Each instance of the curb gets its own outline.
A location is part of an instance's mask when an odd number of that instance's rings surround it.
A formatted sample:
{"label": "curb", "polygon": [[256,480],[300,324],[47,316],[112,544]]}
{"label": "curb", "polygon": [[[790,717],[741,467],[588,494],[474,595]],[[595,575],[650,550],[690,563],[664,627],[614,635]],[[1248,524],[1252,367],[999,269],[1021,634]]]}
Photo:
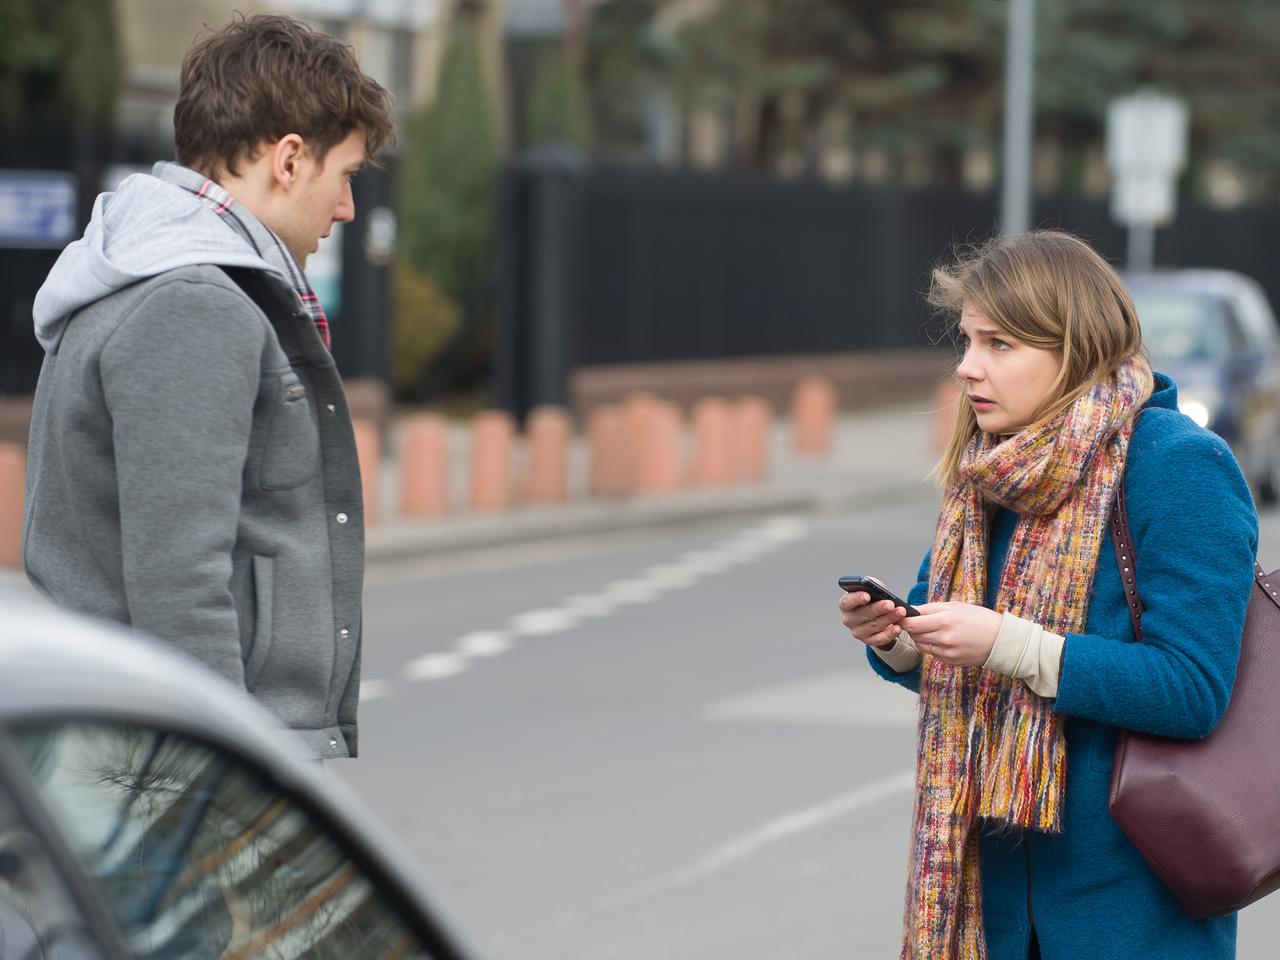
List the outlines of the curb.
{"label": "curb", "polygon": [[[747,489],[686,493],[675,496],[638,497],[622,501],[598,501],[553,507],[525,507],[512,511],[465,515],[448,519],[402,521],[366,533],[366,563],[371,564],[438,557],[493,548],[569,539],[585,536],[687,525],[707,524],[737,518],[749,518],[790,512],[829,513],[855,508],[887,506],[917,499],[924,486],[886,484],[879,486],[834,485],[819,489]],[[20,570],[0,567],[0,586],[29,586],[26,577]]]}
{"label": "curb", "polygon": [[638,497],[619,502],[592,502],[553,507],[523,507],[513,511],[466,515],[446,520],[403,521],[366,532],[366,561],[370,564],[412,559],[424,559],[475,550],[565,539],[590,535],[695,524],[789,512],[824,513],[855,507],[883,506],[918,498],[921,489],[908,485],[889,485],[859,488],[718,490],[667,496]]}

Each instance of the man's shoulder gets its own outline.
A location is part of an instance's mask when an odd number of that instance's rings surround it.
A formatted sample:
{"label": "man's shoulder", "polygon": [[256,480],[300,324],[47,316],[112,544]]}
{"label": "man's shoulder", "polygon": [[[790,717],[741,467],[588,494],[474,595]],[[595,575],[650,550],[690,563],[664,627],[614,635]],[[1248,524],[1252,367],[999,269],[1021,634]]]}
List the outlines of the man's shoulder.
{"label": "man's shoulder", "polygon": [[147,299],[163,289],[171,295],[182,296],[182,287],[194,287],[200,289],[188,292],[198,296],[212,294],[218,297],[220,304],[226,299],[221,294],[229,294],[233,300],[241,300],[244,309],[253,312],[260,312],[253,299],[247,295],[224,268],[212,264],[193,264],[170,269],[142,281],[133,288],[139,300]]}
{"label": "man's shoulder", "polygon": [[162,345],[155,343],[155,337],[182,341],[214,339],[225,343],[263,344],[272,325],[258,304],[221,268],[206,263],[174,268],[139,281],[85,308],[85,317],[72,323],[68,330],[68,337],[78,332],[90,342],[100,340],[103,350],[116,353],[121,349],[149,352]]}
{"label": "man's shoulder", "polygon": [[145,279],[100,302],[104,308],[117,314],[118,325],[147,324],[156,313],[216,320],[221,327],[242,327],[249,331],[270,325],[267,318],[257,303],[219,266],[208,264],[196,264],[174,268]]}

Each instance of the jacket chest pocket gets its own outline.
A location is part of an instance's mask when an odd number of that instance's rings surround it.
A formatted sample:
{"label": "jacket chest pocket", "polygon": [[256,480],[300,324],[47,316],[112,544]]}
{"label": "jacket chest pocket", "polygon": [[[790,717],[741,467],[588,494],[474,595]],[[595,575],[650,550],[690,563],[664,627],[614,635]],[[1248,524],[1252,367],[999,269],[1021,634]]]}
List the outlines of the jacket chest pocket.
{"label": "jacket chest pocket", "polygon": [[266,422],[267,426],[259,474],[259,485],[266,490],[283,490],[297,487],[311,479],[315,474],[319,456],[319,438],[317,425],[306,387],[294,370],[290,370],[264,375]]}

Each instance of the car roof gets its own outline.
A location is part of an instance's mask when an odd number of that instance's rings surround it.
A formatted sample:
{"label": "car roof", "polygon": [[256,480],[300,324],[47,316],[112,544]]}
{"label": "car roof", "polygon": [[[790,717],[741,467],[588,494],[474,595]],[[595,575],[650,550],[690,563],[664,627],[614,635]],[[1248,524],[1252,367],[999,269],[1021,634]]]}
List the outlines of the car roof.
{"label": "car roof", "polygon": [[6,629],[0,632],[0,726],[57,718],[97,719],[158,726],[255,755],[282,785],[303,792],[332,818],[356,826],[351,838],[397,882],[403,894],[438,925],[440,916],[428,897],[421,869],[355,793],[336,777],[319,775],[319,766],[306,762],[272,713],[245,693],[176,651],[139,637],[119,625],[98,621],[59,609],[35,592],[0,576],[0,612],[6,616]]}
{"label": "car roof", "polygon": [[144,640],[119,625],[96,620],[59,609],[36,592],[12,583],[0,582],[0,611],[4,611],[7,629],[0,633],[0,722],[9,723],[51,712],[169,718],[180,718],[187,726],[206,727],[223,736],[230,735],[275,759],[291,764],[293,757],[269,731],[281,726],[269,712],[234,687],[174,650]]}
{"label": "car roof", "polygon": [[1247,293],[1260,293],[1261,289],[1254,279],[1235,271],[1213,268],[1187,268],[1123,274],[1124,282],[1132,289],[1170,289],[1224,296],[1237,296]]}

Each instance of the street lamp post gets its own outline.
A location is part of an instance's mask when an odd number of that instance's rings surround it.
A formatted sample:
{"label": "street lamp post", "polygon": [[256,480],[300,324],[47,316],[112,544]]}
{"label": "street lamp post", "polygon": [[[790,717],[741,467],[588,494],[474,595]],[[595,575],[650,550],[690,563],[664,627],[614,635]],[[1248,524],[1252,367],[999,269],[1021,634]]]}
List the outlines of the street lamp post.
{"label": "street lamp post", "polygon": [[1007,236],[1021,233],[1029,229],[1031,216],[1031,167],[1033,118],[1035,0],[1009,0],[1006,51],[1004,131],[1001,212],[1001,232]]}

